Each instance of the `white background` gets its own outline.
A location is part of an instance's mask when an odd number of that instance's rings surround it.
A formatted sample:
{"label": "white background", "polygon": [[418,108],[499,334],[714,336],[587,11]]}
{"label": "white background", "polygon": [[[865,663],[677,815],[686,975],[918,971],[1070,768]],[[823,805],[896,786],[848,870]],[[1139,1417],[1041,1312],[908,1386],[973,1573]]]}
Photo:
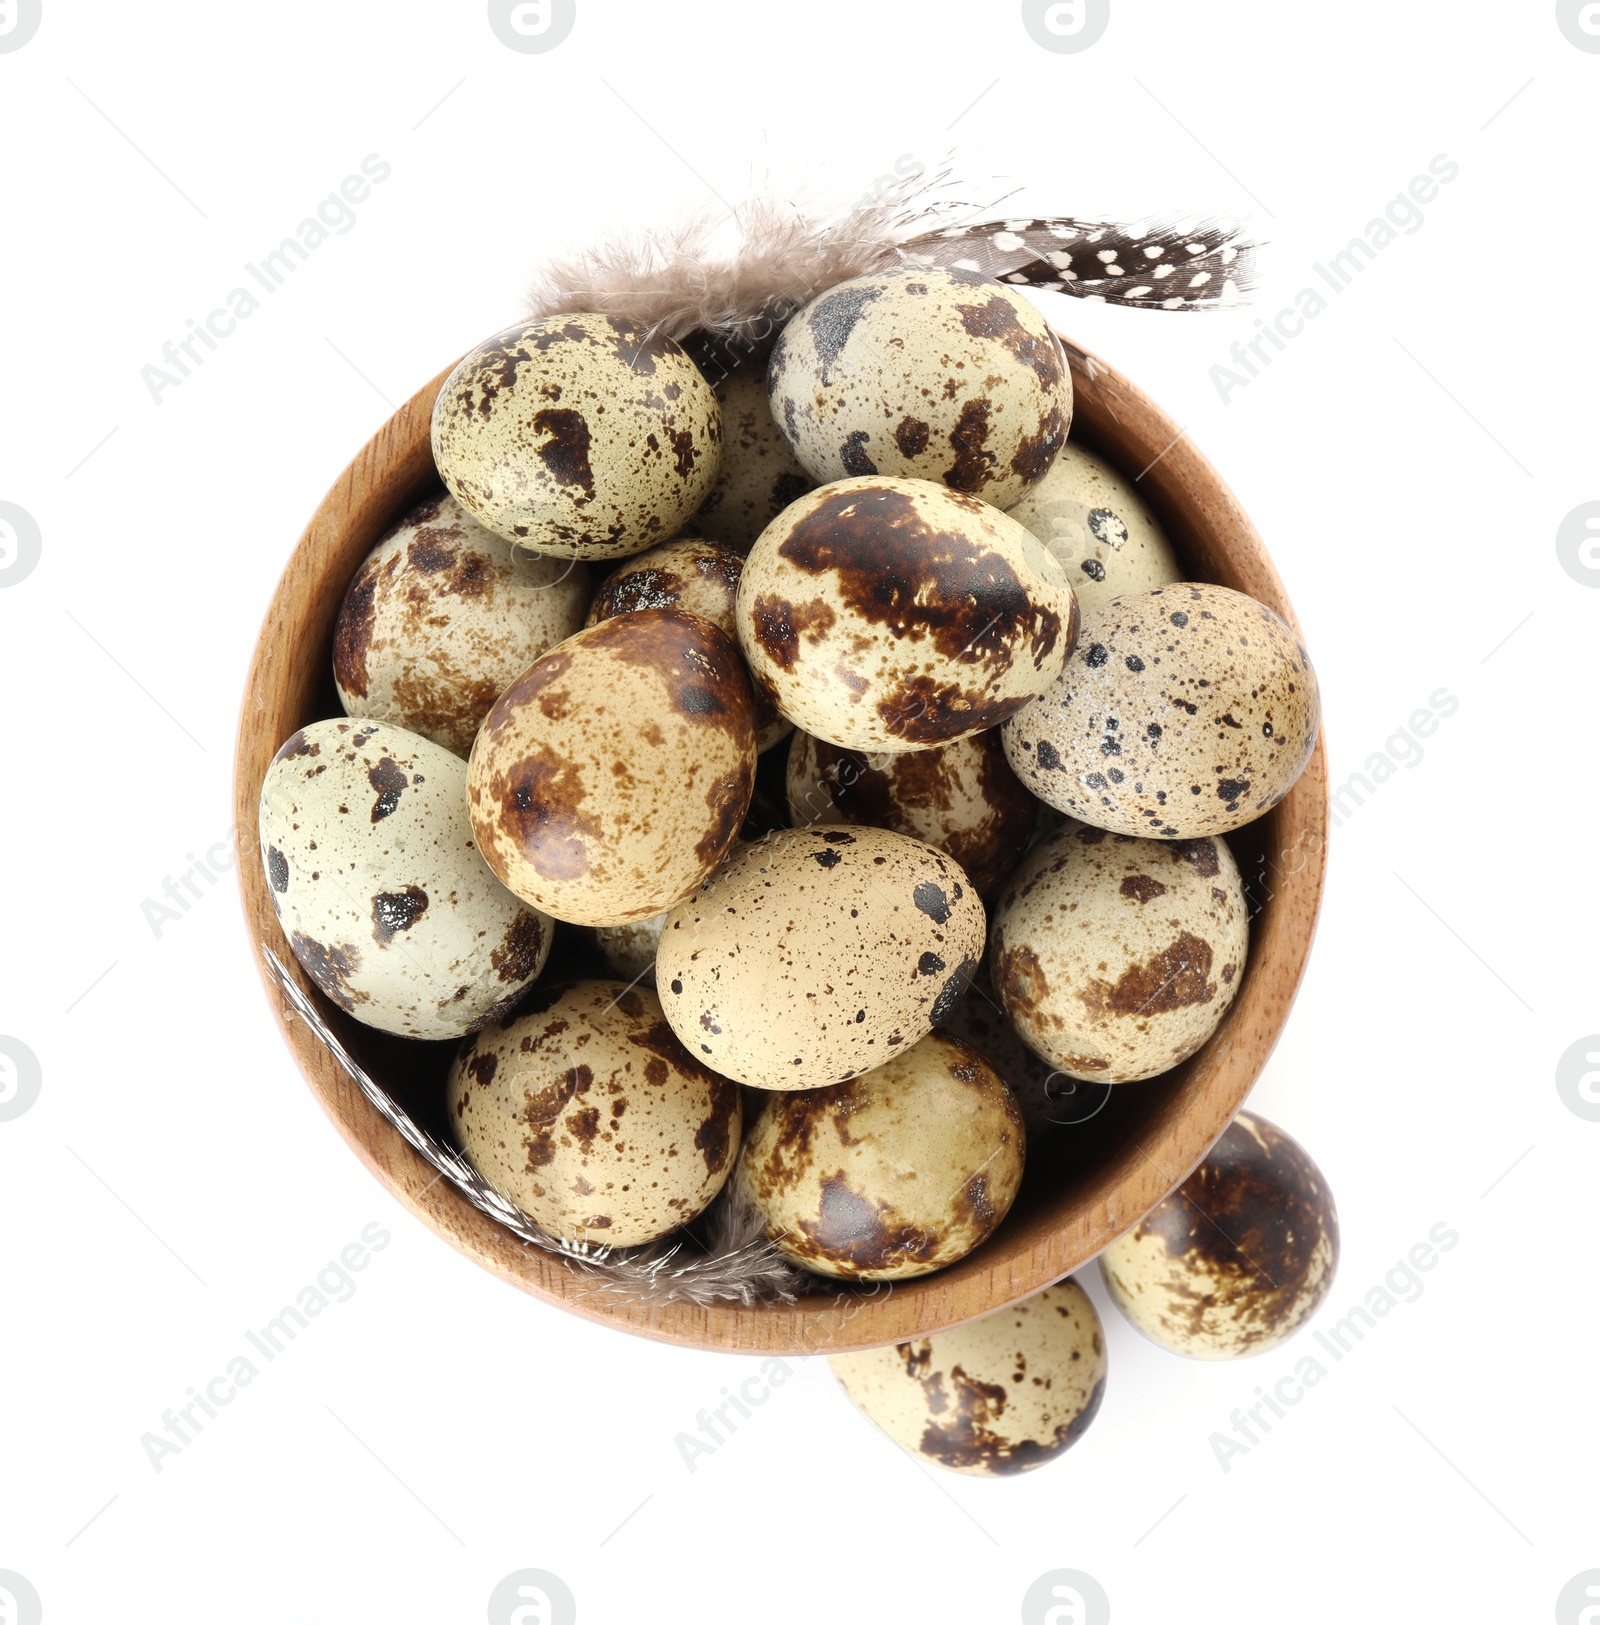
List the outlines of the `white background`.
{"label": "white background", "polygon": [[[1087,1570],[1127,1621],[1549,1619],[1562,1585],[1600,1562],[1594,1205],[1600,1132],[1557,1097],[1556,1060],[1600,1024],[1593,951],[1597,593],[1562,572],[1554,541],[1562,516],[1596,496],[1595,112],[1600,60],[1564,39],[1550,4],[1115,0],[1109,30],[1082,55],[1045,52],[1008,4],[818,0],[799,7],[581,0],[572,37],[547,56],[507,50],[475,4],[127,5],[46,0],[38,37],[0,60],[0,495],[38,520],[42,562],[0,595],[0,689],[5,695],[0,1028],[38,1053],[43,1094],[0,1132],[0,1565],[31,1580],[49,1621],[481,1621],[494,1584],[525,1566],[559,1573],[586,1621],[1016,1620],[1025,1587],[1049,1568]],[[1146,1344],[1104,1303],[1112,1372],[1101,1418],[1069,1457],[1022,1479],[982,1483],[919,1467],[854,1415],[820,1361],[801,1362],[738,1434],[689,1473],[674,1441],[750,1364],[641,1342],[541,1306],[476,1269],[389,1200],[324,1120],[271,1024],[229,876],[157,938],[141,905],[229,832],[230,748],[247,660],[279,569],[325,488],[392,407],[475,340],[509,321],[539,256],[596,231],[807,180],[850,202],[905,155],[932,166],[951,148],[974,184],[1009,176],[1040,209],[1124,219],[1159,210],[1244,212],[1269,247],[1256,307],[1201,317],[1063,305],[1059,322],[1164,403],[1243,498],[1286,579],[1320,672],[1336,782],[1362,767],[1441,688],[1460,705],[1336,832],[1324,919],[1303,994],[1252,1102],[1311,1149],[1340,1200],[1344,1264],[1319,1326],[1343,1315],[1441,1220],[1460,1245],[1256,1447],[1220,1468],[1210,1437],[1313,1347],[1309,1337],[1251,1364],[1193,1365]],[[393,166],[356,218],[157,406],[139,373],[374,152]],[[336,1304],[159,1475],[139,1443],[372,1221],[393,1240]],[[1441,153],[1461,175],[1263,374],[1224,403],[1209,372]]]}

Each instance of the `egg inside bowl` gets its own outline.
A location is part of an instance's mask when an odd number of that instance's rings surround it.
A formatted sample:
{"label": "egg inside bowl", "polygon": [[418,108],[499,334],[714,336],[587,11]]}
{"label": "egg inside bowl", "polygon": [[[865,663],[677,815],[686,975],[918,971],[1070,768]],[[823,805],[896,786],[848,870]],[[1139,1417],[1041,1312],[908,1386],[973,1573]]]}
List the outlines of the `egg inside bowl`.
{"label": "egg inside bowl", "polygon": [[[347,583],[381,536],[437,483],[429,436],[432,410],[448,368],[396,412],[339,477],[292,553],[267,612],[250,669],[237,739],[234,790],[242,902],[267,994],[298,1067],[347,1142],[391,1193],[456,1248],[507,1282],[575,1313],[662,1341],[737,1352],[809,1354],[861,1349],[928,1335],[1028,1297],[1087,1263],[1183,1181],[1227,1127],[1257,1078],[1281,1032],[1308,959],[1323,883],[1328,816],[1326,759],[1320,741],[1306,771],[1276,808],[1226,837],[1244,877],[1251,913],[1249,958],[1237,996],[1218,1028],[1196,1054],[1160,1077],[1127,1086],[1065,1085],[1055,1103],[1057,1130],[1031,1143],[1021,1190],[1002,1224],[976,1251],[939,1272],[875,1289],[844,1288],[819,1276],[797,1302],[651,1303],[601,1291],[563,1260],[527,1245],[477,1207],[429,1164],[356,1086],[312,1029],[291,1014],[264,955],[281,944],[278,921],[256,848],[256,803],[273,754],[299,727],[341,714],[331,666],[335,624]],[[1259,599],[1294,625],[1294,612],[1262,542],[1232,494],[1178,426],[1113,369],[1063,339],[1072,370],[1075,407],[1071,436],[1135,483],[1178,552],[1187,579],[1215,583]],[[456,1046],[395,1038],[351,1020],[292,963],[289,972],[351,1054],[419,1124],[448,1139],[443,1086]],[[597,974],[587,941],[559,927],[542,981]]]}

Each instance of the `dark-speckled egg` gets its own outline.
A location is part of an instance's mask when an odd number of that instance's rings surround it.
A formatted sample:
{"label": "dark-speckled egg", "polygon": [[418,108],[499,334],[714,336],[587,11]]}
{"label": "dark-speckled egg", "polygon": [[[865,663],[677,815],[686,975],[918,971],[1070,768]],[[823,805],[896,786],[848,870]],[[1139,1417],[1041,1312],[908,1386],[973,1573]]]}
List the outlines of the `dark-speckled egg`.
{"label": "dark-speckled egg", "polygon": [[597,979],[545,989],[514,1019],[490,1025],[465,1041],[448,1077],[448,1110],[458,1141],[483,1177],[552,1236],[626,1247],[651,1241],[694,1219],[718,1193],[732,1170],[740,1146],[742,1102],[738,1087],[695,1061],[675,1039],[652,992]]}
{"label": "dark-speckled egg", "polygon": [[710,494],[694,519],[692,528],[715,541],[746,554],[767,524],[792,502],[816,484],[795,457],[773,419],[768,404],[765,367],[751,364],[734,371],[714,387],[722,409],[723,441],[719,474]]}
{"label": "dark-speckled egg", "polygon": [[881,473],[935,481],[1005,509],[1045,475],[1066,438],[1072,415],[1072,385],[1064,349],[1042,314],[1018,291],[966,270],[894,268],[851,279],[830,289],[789,319],[769,360],[768,389],[771,413],[801,464],[820,482]]}
{"label": "dark-speckled egg", "polygon": [[1317,1165],[1295,1140],[1260,1116],[1241,1112],[1193,1174],[1100,1257],[1101,1272],[1113,1301],[1135,1327],[1160,1346],[1197,1359],[1222,1360],[1263,1353],[1286,1341],[1316,1310],[1331,1289],[1339,1256],[1339,1227],[1333,1198]]}
{"label": "dark-speckled egg", "polygon": [[1033,532],[1065,568],[1085,616],[1116,597],[1182,580],[1184,573],[1159,521],[1135,488],[1102,457],[1070,438],[1043,479],[1007,512]]}
{"label": "dark-speckled egg", "polygon": [[1213,836],[1170,842],[1121,835],[1073,822],[1037,845],[1012,877],[994,912],[989,961],[995,991],[1012,1024],[1031,1048],[1072,1077],[1114,1084],[1154,1077],[1188,1058],[1213,1034],[1241,987],[1248,948],[1248,918],[1239,869],[1225,842]]}
{"label": "dark-speckled egg", "polygon": [[745,1084],[769,1090],[805,1090],[854,1078],[916,1043],[939,1022],[965,990],[983,952],[985,914],[981,901],[960,869],[945,854],[900,834],[866,827],[823,826],[808,830],[777,830],[735,852],[697,895],[669,911],[656,957],[656,984],[668,1019],[686,1046],[707,1064]]}
{"label": "dark-speckled egg", "polygon": [[1076,655],[1045,694],[1009,719],[1003,735],[1007,756],[1018,777],[1038,798],[1090,824],[1129,835],[1182,838],[1225,833],[1252,821],[1284,798],[1310,761],[1320,720],[1317,678],[1292,628],[1269,607],[1220,585],[1184,583],[1120,597],[1086,618]]}
{"label": "dark-speckled egg", "polygon": [[920,480],[877,477],[839,481],[798,499],[766,529],[746,560],[737,605],[739,639],[754,675],[772,689],[781,711],[814,737],[859,751],[908,751],[941,745],[993,727],[1053,687],[1078,636],[1078,610],[1064,571],[1028,529],[978,499]]}
{"label": "dark-speckled egg", "polygon": [[1039,803],[1019,784],[1006,761],[998,732],[991,730],[939,747],[916,752],[862,754],[797,733],[787,759],[787,795],[791,823],[798,828],[817,823],[858,823],[896,830],[944,850],[962,867],[982,897],[991,898],[1019,861],[1033,831]]}
{"label": "dark-speckled egg", "polygon": [[499,695],[531,662],[581,627],[591,588],[588,567],[575,561],[545,558],[516,547],[483,527],[441,491],[412,509],[378,544],[356,571],[342,602],[334,636],[333,667],[340,700],[348,716],[392,721],[467,757],[481,721]]}
{"label": "dark-speckled egg", "polygon": [[468,765],[467,790],[473,830],[487,863],[514,893],[557,918],[586,926],[621,924],[655,915],[693,892],[730,849],[751,800],[756,758],[751,690],[738,651],[726,634],[702,617],[670,608],[620,614],[574,635],[531,665],[498,700],[480,730]]}
{"label": "dark-speckled egg", "polygon": [[466,806],[466,764],[444,747],[389,723],[331,720],[307,725],[282,745],[264,777],[258,809],[260,851],[272,901],[288,944],[304,970],[330,1000],[362,1023],[409,1038],[458,1038],[513,1002],[537,977],[550,950],[551,920],[520,903],[491,873],[475,844]]}
{"label": "dark-speckled egg", "polygon": [[1082,1437],[1100,1409],[1107,1369],[1105,1342],[1097,1311],[1083,1289],[1069,1278],[1014,1306],[915,1341],[829,1357],[830,1365],[849,1398],[864,1415],[906,1451],[956,1472],[985,1477],[1012,1475],[1036,1468],[1060,1456]]}
{"label": "dark-speckled egg", "polygon": [[753,1120],[735,1176],[737,1197],[762,1217],[766,1236],[788,1259],[817,1274],[868,1282],[917,1277],[955,1262],[986,1240],[1007,1213],[1021,1183],[1026,1131],[1007,1086],[975,1050],[946,1034],[936,1032],[862,1077],[827,1088],[769,1096]]}
{"label": "dark-speckled egg", "polygon": [[[737,642],[735,607],[744,558],[736,550],[696,537],[681,537],[625,560],[596,589],[586,622],[591,626],[620,613],[652,608],[678,608],[707,618]],[[778,711],[772,695],[761,684],[753,684],[758,752],[766,750],[792,733],[794,725]]]}
{"label": "dark-speckled egg", "polygon": [[1110,1092],[1107,1085],[1073,1078],[1034,1052],[1024,1041],[1007,1016],[994,991],[986,965],[979,970],[969,990],[942,1022],[942,1029],[972,1045],[1006,1081],[1018,1103],[1031,1140],[1054,1132],[1058,1128],[1088,1123],[1104,1108]]}
{"label": "dark-speckled egg", "polygon": [[435,463],[451,494],[490,530],[541,553],[584,559],[616,558],[638,552],[676,534],[705,499],[716,478],[721,442],[721,411],[711,387],[680,345],[626,317],[593,314],[556,315],[507,329],[474,348],[447,378],[437,397],[431,422]]}

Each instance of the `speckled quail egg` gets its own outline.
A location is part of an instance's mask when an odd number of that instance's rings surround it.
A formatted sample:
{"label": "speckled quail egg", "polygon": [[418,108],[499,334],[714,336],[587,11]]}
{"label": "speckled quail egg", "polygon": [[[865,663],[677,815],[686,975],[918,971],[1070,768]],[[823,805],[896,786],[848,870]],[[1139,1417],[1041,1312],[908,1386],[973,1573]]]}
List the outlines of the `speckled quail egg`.
{"label": "speckled quail egg", "polygon": [[616,982],[593,979],[542,990],[515,1019],[488,1027],[465,1041],[448,1077],[450,1121],[466,1154],[485,1179],[553,1236],[627,1247],[656,1239],[698,1216],[726,1182],[739,1150],[742,1108],[740,1090],[687,1055],[666,1024],[654,994]]}
{"label": "speckled quail egg", "polygon": [[1183,580],[1183,571],[1161,526],[1137,490],[1103,458],[1070,438],[1041,482],[1007,512],[1028,527],[1066,569],[1084,616],[1118,596]]}
{"label": "speckled quail egg", "polygon": [[595,928],[593,935],[596,948],[610,973],[631,985],[636,984],[655,987],[655,957],[666,916],[663,912],[638,921]]}
{"label": "speckled quail egg", "polygon": [[302,968],[332,1002],[366,1025],[423,1040],[458,1038],[510,1004],[538,977],[550,949],[551,920],[525,906],[501,885],[480,857],[466,812],[466,764],[442,746],[389,723],[330,720],[307,725],[282,745],[265,775],[258,808],[260,850],[271,897],[283,932]]}
{"label": "speckled quail egg", "polygon": [[1285,797],[1311,758],[1319,726],[1318,684],[1308,657],[1290,627],[1269,607],[1222,586],[1184,583],[1115,599],[1086,620],[1075,657],[1045,694],[1006,723],[1003,736],[1008,759],[1020,780],[1040,799],[1089,823],[1125,834],[1178,838],[1225,833],[1254,819]]}
{"label": "speckled quail egg", "polygon": [[842,282],[796,313],[785,326],[768,364],[770,411],[799,461],[820,482],[873,474],[897,475],[935,481],[1006,509],[1043,477],[1066,439],[1072,415],[1072,384],[1064,349],[1042,314],[1017,290],[963,270],[893,268]]}
{"label": "speckled quail egg", "polygon": [[534,660],[582,626],[590,589],[588,568],[574,561],[543,558],[518,548],[483,527],[441,491],[413,508],[378,544],[356,572],[346,592],[335,627],[333,665],[340,701],[348,715],[397,723],[466,757],[481,721],[502,691]]}
{"label": "speckled quail egg", "polygon": [[746,560],[737,605],[740,642],[753,673],[771,688],[783,713],[820,740],[862,751],[906,751],[941,745],[994,726],[1049,689],[1060,675],[1078,634],[1078,610],[1064,572],[1027,528],[975,498],[909,478],[840,480],[798,499],[766,529]]}
{"label": "speckled quail egg", "polygon": [[1070,1076],[1115,1084],[1156,1076],[1191,1056],[1214,1032],[1241,985],[1248,946],[1247,913],[1240,874],[1230,851],[1219,837],[1164,841],[1110,834],[1097,828],[1072,823],[1036,847],[1013,876],[996,908],[990,942],[990,967],[996,994],[1018,1033],[1038,1053]]}
{"label": "speckled quail egg", "polygon": [[1104,1339],[1095,1306],[1081,1287],[1069,1279],[1013,1306],[915,1341],[829,1357],[829,1363],[849,1398],[866,1417],[905,1450],[951,1470],[975,1476],[1002,1476],[1028,1471],[1057,1458],[1081,1438],[1099,1411],[1108,1367]]}
{"label": "speckled quail egg", "polygon": [[718,478],[709,496],[693,520],[693,529],[743,554],[748,551],[767,524],[790,503],[811,489],[815,483],[796,459],[774,421],[768,405],[765,366],[751,364],[735,370],[714,387],[722,409],[723,441]]}
{"label": "speckled quail egg", "polygon": [[468,765],[468,795],[473,829],[488,864],[514,893],[556,917],[577,924],[610,925],[648,918],[693,892],[729,850],[752,797],[756,756],[750,686],[732,640],[704,618],[677,610],[655,609],[622,614],[576,634],[531,665],[496,702],[480,731]]}
{"label": "speckled quail egg", "polygon": [[792,742],[787,761],[787,794],[791,823],[797,828],[816,823],[857,823],[896,830],[943,850],[960,865],[982,897],[991,898],[1020,859],[1034,826],[1038,802],[1020,785],[1007,764],[999,734],[993,730],[920,752],[862,754],[798,733]]}
{"label": "speckled quail egg", "polygon": [[974,1046],[1009,1085],[1023,1115],[1030,1141],[1061,1128],[1087,1123],[1100,1113],[1110,1095],[1110,1086],[1071,1077],[1034,1052],[1016,1031],[995,994],[987,968],[981,966],[968,991],[941,1023],[941,1029]]}
{"label": "speckled quail egg", "polygon": [[938,1023],[964,991],[983,952],[985,910],[967,879],[945,855],[922,843],[882,829],[825,826],[806,831],[780,830],[734,853],[696,896],[670,910],[656,958],[657,986],[667,1018],[690,1051],[721,1073],[761,1089],[797,1091],[848,1080],[916,1043]]}
{"label": "speckled quail egg", "polygon": [[[587,624],[594,625],[617,614],[651,608],[678,608],[709,619],[737,643],[735,607],[744,556],[729,548],[694,537],[682,537],[634,556],[615,569],[598,587],[589,610]],[[753,683],[758,752],[766,750],[793,732],[793,724],[777,710],[772,694],[762,685]]]}
{"label": "speckled quail egg", "polygon": [[1138,1330],[1163,1348],[1198,1359],[1230,1359],[1263,1353],[1283,1343],[1316,1311],[1331,1289],[1339,1255],[1339,1227],[1333,1198],[1317,1165],[1295,1140],[1256,1114],[1240,1113],[1195,1172],[1100,1257],[1101,1272],[1113,1301]]}
{"label": "speckled quail egg", "polygon": [[440,475],[461,505],[494,532],[544,554],[583,559],[618,558],[674,536],[705,499],[716,477],[721,441],[721,411],[710,386],[680,345],[630,319],[611,315],[558,315],[509,328],[474,348],[448,377],[434,403],[431,444]]}
{"label": "speckled quail egg", "polygon": [[867,1281],[885,1281],[920,1276],[955,1262],[987,1239],[1009,1210],[1021,1182],[1026,1136],[1020,1113],[1005,1084],[975,1050],[945,1034],[935,1032],[862,1077],[826,1088],[769,1096],[750,1125],[735,1177],[735,1197],[761,1215],[766,1235],[783,1255],[816,1274]]}

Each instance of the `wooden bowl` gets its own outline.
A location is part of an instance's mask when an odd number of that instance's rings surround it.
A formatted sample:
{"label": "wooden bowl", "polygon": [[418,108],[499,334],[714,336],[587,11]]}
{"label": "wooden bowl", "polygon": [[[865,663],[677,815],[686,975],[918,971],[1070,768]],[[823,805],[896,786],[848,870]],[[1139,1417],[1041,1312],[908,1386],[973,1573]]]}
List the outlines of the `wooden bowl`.
{"label": "wooden bowl", "polygon": [[[1006,1221],[973,1256],[928,1277],[863,1291],[824,1282],[796,1304],[648,1307],[595,1294],[563,1263],[522,1243],[471,1205],[378,1114],[304,1024],[291,1018],[258,953],[258,965],[286,1041],[323,1108],[376,1177],[417,1216],[478,1264],[529,1293],[574,1312],[647,1337],[695,1347],[760,1354],[808,1354],[872,1347],[928,1334],[1021,1300],[1081,1267],[1183,1181],[1228,1125],[1261,1071],[1285,1023],[1309,954],[1323,884],[1328,808],[1326,759],[1320,742],[1306,773],[1278,808],[1230,838],[1249,889],[1254,914],[1250,958],[1240,992],[1215,1034],[1195,1057],[1159,1079],[1115,1088],[1098,1114],[1031,1147],[1025,1185]],[[234,785],[239,877],[252,941],[275,946],[356,1058],[422,1120],[443,1129],[443,1076],[453,1047],[396,1040],[356,1023],[328,1002],[285,953],[257,849],[257,801],[264,774],[278,746],[305,723],[341,714],[331,679],[331,637],[342,594],[356,567],[388,527],[436,478],[429,441],[430,411],[448,368],[397,411],[336,481],[295,549],[270,604],[254,655],[239,727]],[[1292,607],[1258,535],[1226,486],[1175,424],[1115,371],[1069,343],[1077,399],[1072,434],[1136,480],[1195,578],[1223,584],[1264,601],[1294,624]],[[559,940],[545,977],[561,974]]]}

